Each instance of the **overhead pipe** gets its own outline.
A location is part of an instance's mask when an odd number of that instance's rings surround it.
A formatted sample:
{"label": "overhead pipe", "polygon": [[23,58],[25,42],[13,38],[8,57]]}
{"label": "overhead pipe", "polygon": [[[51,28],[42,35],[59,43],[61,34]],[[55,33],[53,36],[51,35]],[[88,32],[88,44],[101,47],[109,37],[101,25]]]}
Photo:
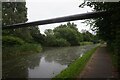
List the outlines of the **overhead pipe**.
{"label": "overhead pipe", "polygon": [[10,25],[3,26],[2,29],[13,29],[25,27],[33,27],[37,25],[42,25],[56,23],[64,22],[71,21],[79,20],[88,19],[102,17],[109,15],[111,12],[105,11],[100,11],[98,12],[92,12],[80,14],[73,15],[61,17],[50,19],[43,20],[30,22],[25,23],[21,23]]}

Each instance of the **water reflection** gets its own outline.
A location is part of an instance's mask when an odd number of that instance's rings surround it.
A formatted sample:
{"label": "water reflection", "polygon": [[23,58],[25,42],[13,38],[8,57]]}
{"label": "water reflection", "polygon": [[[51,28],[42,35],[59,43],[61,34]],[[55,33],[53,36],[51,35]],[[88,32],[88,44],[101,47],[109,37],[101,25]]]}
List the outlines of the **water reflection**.
{"label": "water reflection", "polygon": [[96,46],[94,45],[90,45],[86,46],[82,46],[72,47],[56,48],[48,48],[44,51],[38,54],[34,54],[26,56],[19,57],[15,59],[8,61],[3,61],[3,69],[2,69],[3,78],[32,78],[51,78],[60,73],[60,71],[61,71],[67,67],[70,63],[79,57],[88,50]]}
{"label": "water reflection", "polygon": [[7,61],[3,61],[2,65],[3,63],[2,68],[2,77],[4,78],[8,77],[6,78],[27,78],[28,76],[28,67],[32,69],[34,69],[35,66],[39,66],[39,64],[41,56],[38,56],[35,54],[27,56],[22,56],[12,60]]}
{"label": "water reflection", "polygon": [[35,69],[29,69],[29,78],[50,78],[54,76],[60,72],[58,71],[60,71],[66,68],[68,66],[66,65],[62,65],[53,61],[51,62],[47,62],[45,59],[45,57],[42,57],[40,62],[39,66],[35,67]]}

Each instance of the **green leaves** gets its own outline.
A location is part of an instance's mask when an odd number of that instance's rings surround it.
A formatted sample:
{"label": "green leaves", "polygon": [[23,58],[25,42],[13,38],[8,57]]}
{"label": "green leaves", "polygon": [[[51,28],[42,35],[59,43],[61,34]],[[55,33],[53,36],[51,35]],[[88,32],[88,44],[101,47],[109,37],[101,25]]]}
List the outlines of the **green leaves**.
{"label": "green leaves", "polygon": [[2,10],[3,22],[2,20],[4,26],[5,25],[11,25],[12,24],[26,22],[27,20],[27,10],[25,5],[27,4],[24,2],[3,2],[2,5]]}
{"label": "green leaves", "polygon": [[[28,20],[27,17],[27,13],[26,2],[2,2],[2,16],[3,20],[2,21],[2,25],[11,25],[19,23],[23,23],[27,21]],[[36,27],[32,27],[28,28],[30,27],[24,28],[15,29],[3,30],[2,33],[4,35],[8,35],[6,36],[11,35],[16,36],[22,39],[27,42],[35,42],[33,41],[38,42],[42,42],[38,40],[41,36],[40,32],[37,26]]]}
{"label": "green leaves", "polygon": [[[120,56],[120,47],[119,48],[120,44],[120,15],[119,17],[120,11],[120,2],[90,2],[88,3],[86,2],[81,5],[85,6],[86,5],[92,7],[90,6],[95,6],[93,7],[94,11],[103,11],[101,10],[108,11],[112,11],[112,12],[111,16],[106,16],[102,18],[94,19],[95,20],[95,24],[94,27],[96,27],[98,31],[97,32],[101,39],[102,39],[107,42],[108,47],[111,49],[116,56]],[[120,65],[120,62],[116,62],[118,63],[118,68],[120,68],[119,63]],[[119,58],[115,61],[119,61],[120,59],[120,57]]]}
{"label": "green leaves", "polygon": [[66,25],[61,25],[57,27],[52,31],[54,31],[57,38],[62,38],[66,40],[72,45],[79,45],[79,36],[78,32],[79,34],[77,27],[76,29],[76,24],[68,22]]}
{"label": "green leaves", "polygon": [[24,44],[24,41],[21,39],[17,37],[9,36],[3,36],[2,39],[2,44],[5,45],[9,46],[7,45],[11,46],[16,45],[20,45]]}
{"label": "green leaves", "polygon": [[45,40],[46,46],[76,46],[81,44],[79,43],[85,41],[92,42],[93,40],[97,40],[95,38],[95,35],[94,35],[89,32],[85,30],[85,32],[81,33],[80,33],[76,27],[76,24],[68,22],[67,24],[61,25],[53,29],[54,30],[49,29],[45,30],[45,34],[46,34],[45,38],[46,42]]}

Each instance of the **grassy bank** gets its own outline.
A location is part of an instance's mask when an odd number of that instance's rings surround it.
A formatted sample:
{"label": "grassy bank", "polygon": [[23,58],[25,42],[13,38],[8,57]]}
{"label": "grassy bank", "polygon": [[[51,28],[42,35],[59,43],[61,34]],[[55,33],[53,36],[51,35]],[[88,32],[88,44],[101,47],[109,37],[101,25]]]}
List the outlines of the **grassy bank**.
{"label": "grassy bank", "polygon": [[33,53],[37,53],[41,51],[42,49],[41,45],[30,43],[25,43],[21,45],[7,46],[3,46],[2,49],[2,54],[3,60],[8,60],[16,57],[19,56],[25,55]]}
{"label": "grassy bank", "polygon": [[67,78],[67,80],[75,78],[83,69],[90,58],[93,53],[95,52],[98,47],[96,47],[92,49],[91,50],[86,52],[81,58],[79,58],[73,62],[73,63],[69,65],[69,67],[64,70],[54,78],[52,79],[55,80],[59,80],[61,77],[62,80],[66,80]]}

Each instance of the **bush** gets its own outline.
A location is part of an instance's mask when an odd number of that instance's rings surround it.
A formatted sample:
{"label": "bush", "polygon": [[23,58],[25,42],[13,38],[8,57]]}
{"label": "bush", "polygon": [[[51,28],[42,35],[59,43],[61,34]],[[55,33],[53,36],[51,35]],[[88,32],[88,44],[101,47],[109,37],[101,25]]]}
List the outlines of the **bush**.
{"label": "bush", "polygon": [[60,38],[51,37],[47,37],[46,40],[47,40],[45,44],[47,45],[45,46],[58,47],[70,46],[70,44],[66,39]]}
{"label": "bush", "polygon": [[56,39],[56,43],[55,46],[70,46],[70,44],[67,40],[60,38],[61,39]]}
{"label": "bush", "polygon": [[2,54],[3,52],[2,56],[3,60],[7,60],[11,59],[16,58],[19,56],[22,56],[32,54],[38,53],[42,51],[42,48],[40,44],[39,45],[37,44],[26,43],[22,45],[17,45],[10,47],[12,46],[6,46],[2,48]]}
{"label": "bush", "polygon": [[[26,43],[20,46],[18,46],[19,51],[24,52],[32,51],[35,52],[40,52],[42,49],[41,45],[28,43]],[[16,47],[17,47],[17,46],[16,45]]]}
{"label": "bush", "polygon": [[21,45],[25,42],[23,40],[17,37],[9,36],[4,36],[2,37],[2,41],[3,47],[5,45],[9,46],[14,45]]}

